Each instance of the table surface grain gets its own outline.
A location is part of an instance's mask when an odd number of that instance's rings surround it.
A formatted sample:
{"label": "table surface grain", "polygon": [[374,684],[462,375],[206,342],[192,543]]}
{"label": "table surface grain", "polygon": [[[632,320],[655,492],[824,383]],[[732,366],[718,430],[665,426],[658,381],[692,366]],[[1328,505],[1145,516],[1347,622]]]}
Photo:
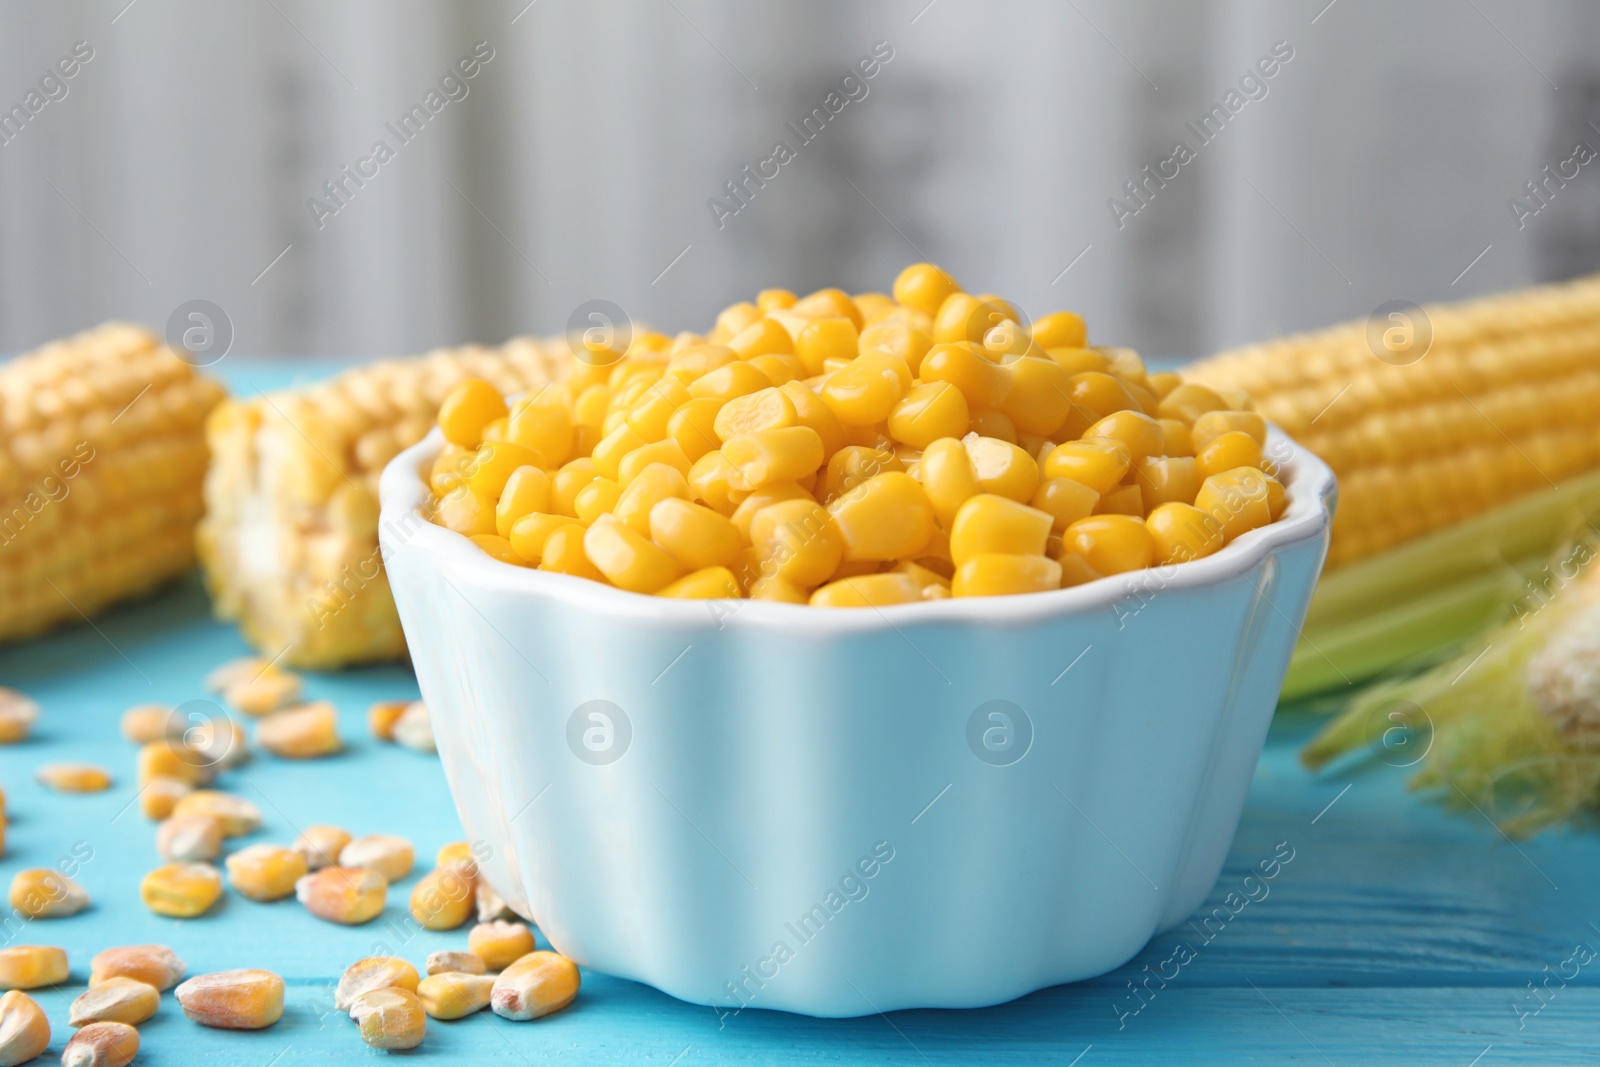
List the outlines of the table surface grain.
{"label": "table surface grain", "polygon": [[[1223,1064],[1254,1063],[1472,1065],[1600,1060],[1600,838],[1565,829],[1513,844],[1477,813],[1447,814],[1405,791],[1405,753],[1313,778],[1294,759],[1316,720],[1293,710],[1280,714],[1258,769],[1227,866],[1202,913],[1231,916],[1161,934],[1134,960],[1114,973],[981,1011],[906,1011],[838,1022],[753,1010],[726,1018],[637,984],[590,973],[571,1009],[533,1024],[511,1024],[486,1013],[456,1023],[433,1023],[416,1057],[492,1063],[632,1063],[692,1067],[729,1063],[892,1063]],[[198,580],[190,577],[145,601],[31,642],[0,648],[0,682],[37,698],[44,714],[32,739],[0,750],[0,776],[11,817],[0,877],[76,855],[93,907],[69,920],[12,920],[0,934],[4,944],[60,944],[72,963],[69,983],[37,994],[56,1032],[48,1057],[60,1056],[69,1002],[83,990],[91,955],[109,945],[159,941],[173,947],[195,973],[246,966],[274,969],[289,985],[282,1022],[259,1033],[212,1032],[185,1021],[170,993],[143,1030],[140,1064],[340,1065],[370,1056],[347,1019],[331,1011],[331,989],[345,967],[381,943],[419,963],[434,949],[465,947],[463,932],[404,934],[405,900],[438,846],[462,836],[437,759],[369,739],[363,716],[372,700],[416,696],[415,678],[400,664],[308,677],[308,696],[335,702],[349,750],[334,758],[301,764],[259,755],[224,784],[262,807],[266,824],[252,840],[287,842],[308,822],[334,822],[358,833],[401,832],[417,845],[418,871],[394,886],[385,915],[369,926],[343,929],[315,920],[292,901],[256,904],[230,893],[208,916],[186,922],[153,915],[138,900],[138,880],[157,863],[152,830],[134,803],[134,749],[117,734],[118,716],[131,704],[206,699],[201,679],[216,664],[249,652],[232,627],[212,621]],[[33,780],[36,766],[53,760],[86,760],[112,769],[114,788],[93,796],[55,794]],[[325,372],[328,364],[267,365],[237,360],[226,376],[245,392]],[[1289,848],[1294,856],[1268,885],[1243,881],[1260,862]],[[961,966],[962,932],[952,916],[949,966]]]}

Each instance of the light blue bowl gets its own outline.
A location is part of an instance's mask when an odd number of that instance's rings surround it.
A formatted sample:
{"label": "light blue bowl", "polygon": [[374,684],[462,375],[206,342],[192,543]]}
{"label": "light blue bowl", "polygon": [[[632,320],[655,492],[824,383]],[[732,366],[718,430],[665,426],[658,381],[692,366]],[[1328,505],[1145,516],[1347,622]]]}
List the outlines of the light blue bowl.
{"label": "light blue bowl", "polygon": [[486,878],[562,952],[588,968],[646,982],[682,999],[726,1009],[773,1008],[821,1016],[852,1016],[911,1007],[981,1007],[1114,969],[1201,904],[1220,872],[1326,547],[1335,487],[1329,468],[1273,430],[1269,442],[1289,493],[1284,517],[1200,561],[1111,577],[1059,592],[842,611],[751,601],[680,601],[631,594],[594,582],[497,563],[465,538],[418,517],[429,493],[418,473],[442,448],[437,433],[395,458],[381,477],[383,557],[450,784],[468,835],[487,844]]}

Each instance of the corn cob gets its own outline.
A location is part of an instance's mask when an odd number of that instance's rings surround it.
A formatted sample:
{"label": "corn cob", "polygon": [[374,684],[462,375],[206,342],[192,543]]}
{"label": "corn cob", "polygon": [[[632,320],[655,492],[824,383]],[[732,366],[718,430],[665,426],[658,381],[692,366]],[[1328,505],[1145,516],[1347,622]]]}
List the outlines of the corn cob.
{"label": "corn cob", "polygon": [[0,641],[36,633],[57,623],[91,615],[107,605],[145,591],[193,567],[194,528],[202,510],[201,488],[208,457],[202,422],[224,394],[218,382],[200,375],[143,326],[109,323],[69,338],[55,341],[0,368]]}
{"label": "corn cob", "polygon": [[223,403],[212,415],[205,429],[215,457],[205,483],[206,512],[198,530],[198,549],[218,616],[238,621],[246,639],[267,655],[294,667],[327,668],[394,658],[404,653],[404,639],[382,569],[377,540],[378,478],[385,463],[428,433],[444,396],[464,377],[484,377],[510,393],[546,384],[570,359],[565,343],[516,339],[498,347],[475,346],[436,351],[418,359],[380,361],[307,388]]}
{"label": "corn cob", "polygon": [[1600,465],[1600,294],[1599,275],[1427,309],[1419,328],[1431,327],[1431,346],[1378,358],[1371,322],[1356,322],[1225,352],[1191,367],[1185,374],[1214,388],[1244,390],[1263,414],[1328,463],[1340,478],[1340,496],[1328,563],[1329,569],[1370,556]]}

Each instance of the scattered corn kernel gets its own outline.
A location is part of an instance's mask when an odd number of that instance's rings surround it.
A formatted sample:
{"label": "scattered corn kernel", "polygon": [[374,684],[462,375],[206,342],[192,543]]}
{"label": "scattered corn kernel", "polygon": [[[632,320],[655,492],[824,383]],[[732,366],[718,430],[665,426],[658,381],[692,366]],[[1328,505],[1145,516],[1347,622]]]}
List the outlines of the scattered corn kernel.
{"label": "scattered corn kernel", "polygon": [[357,926],[371,920],[382,912],[386,899],[388,882],[379,872],[366,868],[329,866],[307,875],[296,883],[295,891],[298,900],[314,915],[326,921]]}
{"label": "scattered corn kernel", "polygon": [[80,793],[100,792],[111,786],[111,776],[105,769],[94,765],[81,763],[62,762],[42,765],[36,769],[35,777],[41,784],[61,792]]}
{"label": "scattered corn kernel", "polygon": [[11,744],[24,740],[38,720],[39,708],[36,702],[13,689],[0,686],[0,744]]}
{"label": "scattered corn kernel", "polygon": [[223,835],[228,838],[245,835],[259,829],[262,819],[260,809],[250,801],[215,790],[197,790],[178,800],[173,812],[173,816],[208,815],[219,821]]}
{"label": "scattered corn kernel", "polygon": [[256,727],[256,742],[269,752],[283,758],[303,759],[324,757],[339,752],[343,746],[338,733],[337,713],[332,703],[320,701],[272,713],[261,720]]}
{"label": "scattered corn kernel", "polygon": [[410,913],[425,928],[436,930],[454,929],[466,922],[474,910],[476,866],[472,861],[455,860],[440,865],[419,880],[410,896]]}
{"label": "scattered corn kernel", "polygon": [[576,997],[580,983],[579,970],[573,962],[560,954],[549,951],[535,951],[509,965],[493,982],[490,1004],[496,1014],[514,1021],[532,1020],[554,1012],[568,1005]]}
{"label": "scattered corn kernel", "polygon": [[105,949],[92,958],[89,983],[91,987],[117,977],[125,977],[144,982],[164,992],[182,979],[186,971],[186,965],[171,949],[160,945],[134,945]]}
{"label": "scattered corn kernel", "polygon": [[468,934],[468,950],[481,958],[490,971],[500,971],[536,949],[535,938],[530,928],[522,922],[495,921],[476,925]]}
{"label": "scattered corn kernel", "polygon": [[211,862],[221,854],[224,838],[222,822],[211,815],[174,815],[159,823],[156,840],[158,855],[170,862]]}
{"label": "scattered corn kernel", "polygon": [[0,950],[0,988],[8,990],[37,988],[56,985],[68,980],[68,963],[65,951],[57,946],[10,946]]}
{"label": "scattered corn kernel", "polygon": [[56,918],[74,915],[88,907],[90,900],[88,893],[73,880],[57,870],[45,868],[35,868],[21,871],[14,875],[10,884],[9,900],[13,908],[30,918]]}
{"label": "scattered corn kernel", "polygon": [[384,956],[364,958],[351,965],[343,974],[335,990],[335,1009],[347,1012],[361,995],[374,990],[395,987],[415,992],[421,979],[414,966],[404,959]]}
{"label": "scattered corn kernel", "polygon": [[512,919],[516,917],[514,913],[499,894],[480,875],[476,887],[475,898],[477,910],[476,920],[481,923],[493,921],[497,919]]}
{"label": "scattered corn kernel", "polygon": [[488,1006],[496,979],[480,972],[475,973],[447,971],[433,974],[422,980],[416,990],[416,994],[427,1014],[435,1019],[452,1020],[462,1018],[475,1013]]}
{"label": "scattered corn kernel", "polygon": [[291,848],[266,844],[253,844],[229,856],[225,862],[229,884],[238,892],[249,899],[263,902],[279,900],[293,894],[297,881],[307,874],[308,868],[303,854]]}
{"label": "scattered corn kernel", "polygon": [[194,1022],[213,1028],[244,1030],[262,1029],[276,1023],[283,1015],[284,981],[273,972],[257,969],[243,969],[200,975],[187,980],[177,987],[175,995],[185,1015]]}
{"label": "scattered corn kernel", "polygon": [[351,1016],[358,1024],[362,1039],[370,1047],[382,1049],[409,1049],[419,1046],[425,1037],[427,1015],[422,1002],[414,991],[398,988],[382,988],[365,993],[356,999],[350,1010]]}
{"label": "scattered corn kernel", "polygon": [[387,741],[393,740],[394,725],[411,701],[380,701],[371,705],[368,712],[367,720],[370,733],[376,740]]}
{"label": "scattered corn kernel", "polygon": [[417,700],[408,704],[395,724],[393,734],[394,741],[415,751],[431,753],[437,751],[428,708],[424,702]]}
{"label": "scattered corn kernel", "polygon": [[163,738],[148,742],[141,746],[136,763],[137,782],[143,787],[158,778],[170,778],[195,786],[207,784],[215,775],[215,768],[204,755],[186,745],[182,741]]}
{"label": "scattered corn kernel", "polygon": [[376,871],[387,881],[392,882],[403,878],[411,871],[414,864],[414,849],[410,842],[398,836],[378,834],[355,838],[341,849],[339,859],[340,866],[348,868],[367,868]]}
{"label": "scattered corn kernel", "polygon": [[223,886],[221,874],[215,867],[205,863],[171,863],[153,870],[140,883],[141,899],[150,910],[159,914],[179,918],[193,918],[205,913],[221,895]]}
{"label": "scattered corn kernel", "polygon": [[44,1052],[50,1041],[51,1032],[47,1017],[41,1007],[28,994],[18,991],[10,991],[0,997],[0,1067],[8,1067],[28,1062]]}
{"label": "scattered corn kernel", "polygon": [[74,1000],[69,1009],[69,1025],[76,1027],[102,1022],[116,1022],[134,1026],[151,1018],[159,1007],[160,991],[148,983],[128,977],[114,977],[94,985]]}
{"label": "scattered corn kernel", "polygon": [[297,675],[272,669],[251,678],[242,678],[229,684],[224,694],[225,700],[236,709],[249,715],[262,715],[296,703],[300,698],[303,683]]}
{"label": "scattered corn kernel", "polygon": [[161,739],[180,740],[185,730],[183,719],[169,705],[147,704],[132,707],[125,711],[120,722],[121,733],[127,741],[140,745]]}
{"label": "scattered corn kernel", "polygon": [[426,964],[426,970],[429,977],[441,974],[452,973],[481,976],[487,972],[487,966],[482,958],[470,952],[456,951],[437,951],[429,955]]}
{"label": "scattered corn kernel", "polygon": [[315,824],[304,828],[291,847],[305,858],[308,871],[314,871],[337,864],[340,852],[352,841],[352,835],[339,827],[322,824]]}
{"label": "scattered corn kernel", "polygon": [[65,1046],[61,1060],[63,1067],[125,1067],[136,1057],[139,1047],[139,1032],[131,1025],[118,1021],[97,1021],[85,1025],[75,1033]]}

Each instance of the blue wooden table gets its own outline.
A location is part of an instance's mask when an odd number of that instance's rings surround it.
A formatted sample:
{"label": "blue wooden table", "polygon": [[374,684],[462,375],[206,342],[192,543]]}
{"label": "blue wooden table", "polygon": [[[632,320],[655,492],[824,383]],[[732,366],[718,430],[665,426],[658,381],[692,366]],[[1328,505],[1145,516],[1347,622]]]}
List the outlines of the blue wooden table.
{"label": "blue wooden table", "polygon": [[[641,1063],[690,1067],[739,1062],[968,1064],[976,1061],[1094,1065],[1168,1063],[1442,1064],[1571,1063],[1600,1058],[1600,959],[1579,965],[1600,948],[1600,837],[1563,831],[1513,845],[1479,815],[1449,816],[1407,794],[1404,769],[1381,762],[1319,778],[1307,776],[1294,757],[1316,720],[1291,710],[1279,717],[1258,770],[1232,853],[1212,898],[1190,925],[1160,936],[1136,959],[1114,973],[987,1010],[904,1012],[844,1021],[821,1021],[755,1010],[725,1019],[639,985],[586,972],[579,1000],[564,1013],[532,1024],[511,1024],[485,1013],[457,1023],[432,1023],[418,1057],[494,1063]],[[153,915],[138,902],[139,878],[157,864],[153,829],[135,806],[134,749],[117,734],[118,716],[131,704],[206,699],[201,680],[213,666],[249,651],[232,628],[212,621],[199,582],[191,578],[150,599],[32,642],[0,648],[0,682],[36,697],[44,714],[32,740],[0,749],[0,777],[12,816],[0,877],[76,854],[94,906],[72,919],[13,922],[0,939],[65,947],[73,966],[71,983],[39,995],[56,1032],[52,1057],[65,1041],[67,1006],[84,987],[90,956],[109,945],[159,941],[175,948],[193,973],[239,967],[268,967],[287,979],[287,1011],[269,1031],[240,1034],[206,1030],[184,1020],[170,994],[143,1031],[141,1063],[273,1065],[344,1063],[375,1056],[331,1005],[333,984],[347,965],[382,944],[419,964],[431,950],[464,947],[464,932],[404,934],[397,925],[417,873],[394,886],[385,915],[369,926],[343,929],[315,920],[294,901],[256,905],[233,894],[203,919],[180,921]],[[252,840],[287,842],[308,822],[334,822],[356,833],[397,832],[415,841],[421,874],[437,846],[462,836],[437,759],[369,739],[363,719],[369,702],[417,694],[409,669],[394,665],[308,677],[308,695],[338,705],[348,752],[309,764],[259,756],[223,784],[262,807],[266,824]],[[116,773],[114,788],[92,796],[55,795],[32,780],[38,764],[63,759],[97,761]],[[229,375],[240,390],[282,383],[286,372],[241,364]],[[1265,859],[1293,854],[1269,883],[1244,880]],[[949,966],[960,967],[964,934],[952,916]]]}

